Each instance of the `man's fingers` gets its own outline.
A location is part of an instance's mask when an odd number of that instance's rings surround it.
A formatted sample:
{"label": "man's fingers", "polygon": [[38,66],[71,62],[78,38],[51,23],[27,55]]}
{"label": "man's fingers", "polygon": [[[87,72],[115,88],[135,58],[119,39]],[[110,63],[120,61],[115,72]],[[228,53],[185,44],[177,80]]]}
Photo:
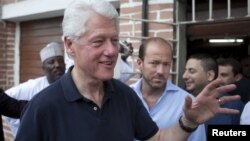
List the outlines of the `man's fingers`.
{"label": "man's fingers", "polygon": [[238,114],[241,112],[239,110],[226,108],[220,108],[218,115],[219,113],[228,114]]}
{"label": "man's fingers", "polygon": [[185,99],[185,107],[183,108],[187,109],[190,109],[192,105],[192,99],[188,96],[186,96]]}
{"label": "man's fingers", "polygon": [[[211,95],[212,90],[213,91],[220,86],[223,82],[221,79],[217,79],[215,80],[210,83],[203,89],[202,93],[204,93],[206,95]],[[222,88],[221,92],[223,90]]]}
{"label": "man's fingers", "polygon": [[234,84],[231,84],[227,85],[221,86],[215,89],[213,95],[214,98],[216,98],[220,97],[221,94],[227,93],[235,89],[236,87],[236,85]]}
{"label": "man's fingers", "polygon": [[241,97],[239,95],[236,95],[232,96],[224,96],[220,98],[219,99],[218,101],[220,105],[222,105],[228,102],[232,102],[240,100]]}
{"label": "man's fingers", "polygon": [[213,81],[206,86],[201,93],[201,95],[208,96],[214,96],[212,97],[216,98],[220,97],[221,94],[229,92],[235,89],[236,87],[236,85],[235,84],[231,84],[222,86],[223,82],[221,79],[217,79]]}

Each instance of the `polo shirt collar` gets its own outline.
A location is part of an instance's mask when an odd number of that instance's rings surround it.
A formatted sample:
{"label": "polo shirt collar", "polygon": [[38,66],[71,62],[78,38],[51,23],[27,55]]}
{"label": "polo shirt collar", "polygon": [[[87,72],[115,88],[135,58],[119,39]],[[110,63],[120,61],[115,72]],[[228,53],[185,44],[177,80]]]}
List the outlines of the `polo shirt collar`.
{"label": "polo shirt collar", "polygon": [[[166,87],[165,88],[162,96],[167,94],[168,92],[173,91],[178,91],[178,88],[170,81],[172,80],[167,80]],[[142,79],[143,78],[140,79],[135,83],[131,85],[132,89],[133,87],[137,94],[138,94],[142,95],[141,91]]]}
{"label": "polo shirt collar", "polygon": [[[66,74],[60,79],[64,95],[67,101],[72,102],[79,100],[84,98],[86,100],[79,92],[74,82],[72,77],[71,72],[74,66],[73,66],[71,67],[70,67]],[[113,96],[112,95],[112,94],[116,94],[115,89],[113,83],[111,82],[115,80],[112,79],[111,80],[105,81],[104,84],[104,95],[103,102],[104,102]]]}

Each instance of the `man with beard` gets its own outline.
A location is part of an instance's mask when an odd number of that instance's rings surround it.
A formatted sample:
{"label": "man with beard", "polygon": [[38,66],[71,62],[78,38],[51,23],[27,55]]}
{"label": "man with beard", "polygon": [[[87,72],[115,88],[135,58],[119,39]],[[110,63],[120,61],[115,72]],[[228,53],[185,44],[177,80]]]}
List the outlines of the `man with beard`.
{"label": "man with beard", "polygon": [[[29,100],[39,92],[60,78],[65,72],[65,66],[63,54],[64,54],[62,49],[59,43],[55,42],[51,42],[53,43],[50,43],[40,51],[40,56],[42,64],[42,68],[45,74],[44,76],[39,77],[35,79],[31,79],[17,86],[11,88],[6,91],[7,94],[11,97],[20,100]],[[19,119],[7,118],[6,119],[6,120],[10,127],[12,131],[14,136],[16,135],[19,125]]]}
{"label": "man with beard", "polygon": [[[143,77],[135,83],[131,85],[131,86],[139,97],[145,107],[149,113],[152,119],[155,121],[159,128],[168,128],[174,125],[178,120],[181,115],[183,115],[183,111],[182,107],[184,104],[186,95],[193,98],[193,96],[174,84],[169,80],[168,80],[170,73],[173,56],[172,46],[169,42],[162,38],[158,37],[153,37],[148,39],[140,46],[139,53],[139,57],[137,61],[138,66],[140,71]],[[189,141],[205,141],[206,137],[204,125],[202,123],[196,131],[192,133],[188,140]]]}

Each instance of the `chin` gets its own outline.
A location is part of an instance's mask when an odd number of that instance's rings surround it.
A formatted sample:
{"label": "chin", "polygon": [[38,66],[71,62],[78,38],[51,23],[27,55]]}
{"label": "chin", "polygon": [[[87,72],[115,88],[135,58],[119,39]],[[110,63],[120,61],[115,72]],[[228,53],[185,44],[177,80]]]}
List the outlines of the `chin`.
{"label": "chin", "polygon": [[113,78],[113,74],[106,74],[108,75],[103,74],[103,75],[99,77],[102,81],[112,80],[111,79]]}
{"label": "chin", "polygon": [[162,88],[165,87],[165,84],[153,84],[152,87],[156,89]]}

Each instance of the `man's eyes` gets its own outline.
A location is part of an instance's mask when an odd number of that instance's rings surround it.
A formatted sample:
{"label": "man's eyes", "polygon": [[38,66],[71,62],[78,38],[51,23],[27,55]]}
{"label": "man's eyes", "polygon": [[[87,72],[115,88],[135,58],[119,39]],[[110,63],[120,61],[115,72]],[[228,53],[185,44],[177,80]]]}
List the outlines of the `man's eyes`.
{"label": "man's eyes", "polygon": [[97,41],[93,41],[92,44],[94,46],[101,46],[102,45],[104,41],[102,40],[95,40]]}
{"label": "man's eyes", "polygon": [[148,63],[150,64],[159,64],[159,62],[153,61],[151,62]]}
{"label": "man's eyes", "polygon": [[[153,61],[148,63],[156,65],[161,64],[161,62],[155,61]],[[162,63],[164,66],[170,66],[172,64],[170,63]]]}
{"label": "man's eyes", "polygon": [[[96,40],[92,42],[92,46],[97,47],[102,46],[105,42],[105,40]],[[111,43],[115,46],[119,45],[118,44],[118,39],[114,39],[110,41],[113,42]]]}

